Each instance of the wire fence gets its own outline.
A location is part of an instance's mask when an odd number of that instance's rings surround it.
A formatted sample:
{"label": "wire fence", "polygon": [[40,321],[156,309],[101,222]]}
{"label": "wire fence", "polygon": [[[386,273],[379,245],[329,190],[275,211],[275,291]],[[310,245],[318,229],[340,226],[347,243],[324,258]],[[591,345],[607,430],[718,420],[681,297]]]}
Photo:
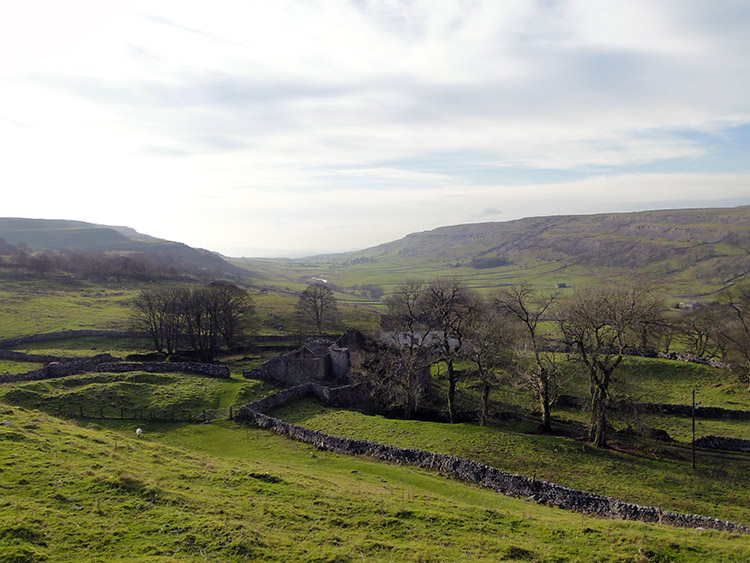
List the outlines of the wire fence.
{"label": "wire fence", "polygon": [[51,412],[59,417],[81,419],[126,420],[145,420],[159,422],[175,422],[204,423],[216,420],[233,420],[238,410],[236,407],[231,407],[219,409],[191,409],[169,408],[103,406],[95,407],[90,406],[58,404],[51,408]]}

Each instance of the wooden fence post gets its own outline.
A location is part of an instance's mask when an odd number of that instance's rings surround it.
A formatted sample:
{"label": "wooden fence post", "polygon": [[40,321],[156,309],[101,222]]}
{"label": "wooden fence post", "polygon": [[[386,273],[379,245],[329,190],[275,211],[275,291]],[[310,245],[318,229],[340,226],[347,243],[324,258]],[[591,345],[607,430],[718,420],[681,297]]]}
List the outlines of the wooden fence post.
{"label": "wooden fence post", "polygon": [[83,414],[83,410],[82,405],[79,405],[80,418],[81,417],[82,419],[84,415]]}

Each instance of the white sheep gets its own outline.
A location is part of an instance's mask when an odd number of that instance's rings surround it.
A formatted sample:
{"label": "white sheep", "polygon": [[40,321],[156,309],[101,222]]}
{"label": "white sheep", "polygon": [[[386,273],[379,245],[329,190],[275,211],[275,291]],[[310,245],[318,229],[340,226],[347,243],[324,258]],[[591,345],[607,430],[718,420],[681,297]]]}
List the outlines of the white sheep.
{"label": "white sheep", "polygon": [[137,437],[140,438],[143,432],[141,428],[137,428],[135,432]]}

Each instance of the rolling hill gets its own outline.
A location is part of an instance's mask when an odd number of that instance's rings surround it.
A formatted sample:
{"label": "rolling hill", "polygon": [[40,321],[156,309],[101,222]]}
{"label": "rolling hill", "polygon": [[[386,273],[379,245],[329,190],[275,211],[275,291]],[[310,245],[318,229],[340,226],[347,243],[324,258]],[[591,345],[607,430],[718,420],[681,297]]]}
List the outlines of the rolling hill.
{"label": "rolling hill", "polygon": [[[350,255],[355,258],[359,254],[378,258],[444,260],[480,269],[526,259],[553,261],[565,260],[581,265],[642,268],[668,260],[696,262],[729,256],[744,255],[750,259],[750,205],[736,208],[636,212],[632,213],[528,218],[505,222],[493,222],[442,227],[429,231],[411,234],[399,240]],[[744,270],[750,269],[749,259],[741,265]]]}
{"label": "rolling hill", "polygon": [[627,213],[526,218],[512,221],[457,225],[411,234],[401,239],[360,251],[284,261],[246,261],[248,265],[273,271],[290,281],[300,281],[319,274],[341,288],[380,283],[386,291],[408,278],[457,277],[478,290],[523,281],[541,287],[553,287],[561,283],[574,287],[596,282],[639,279],[665,287],[671,296],[683,298],[706,297],[750,276],[750,207],[651,211]]}
{"label": "rolling hill", "polygon": [[32,251],[69,251],[89,253],[109,253],[125,255],[140,255],[160,263],[172,264],[181,269],[196,271],[209,271],[244,276],[248,276],[248,271],[227,262],[220,254],[202,249],[196,249],[182,243],[170,241],[142,234],[129,227],[100,225],[80,221],[15,218],[0,218],[0,238],[13,245],[24,244]]}

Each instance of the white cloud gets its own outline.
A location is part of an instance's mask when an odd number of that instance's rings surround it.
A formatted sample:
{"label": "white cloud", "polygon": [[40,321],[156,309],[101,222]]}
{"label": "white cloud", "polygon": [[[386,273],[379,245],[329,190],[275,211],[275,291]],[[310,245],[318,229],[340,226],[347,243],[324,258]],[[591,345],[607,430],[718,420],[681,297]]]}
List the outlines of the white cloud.
{"label": "white cloud", "polygon": [[[719,138],[726,127],[750,125],[750,32],[750,11],[745,1],[594,1],[358,1],[334,0],[97,2],[76,0],[64,3],[30,0],[0,13],[0,149],[4,157],[0,183],[4,187],[3,214],[65,217],[133,225],[143,231],[208,247],[236,247],[238,232],[256,241],[251,246],[340,247],[340,230],[330,225],[354,225],[346,244],[360,247],[443,222],[473,220],[488,206],[504,210],[504,218],[565,205],[585,211],[587,203],[555,199],[555,194],[597,189],[614,205],[687,198],[669,186],[700,176],[679,176],[683,166],[694,172],[701,159],[717,158],[718,144],[706,144],[705,134]],[[735,169],[747,171],[747,146],[740,143],[719,156]],[[737,198],[736,182],[723,175],[711,197]],[[669,162],[675,175],[639,176],[634,169]],[[566,172],[541,184],[532,173],[553,170]],[[629,186],[650,186],[633,200]],[[398,204],[389,206],[395,190],[399,190]]]}

